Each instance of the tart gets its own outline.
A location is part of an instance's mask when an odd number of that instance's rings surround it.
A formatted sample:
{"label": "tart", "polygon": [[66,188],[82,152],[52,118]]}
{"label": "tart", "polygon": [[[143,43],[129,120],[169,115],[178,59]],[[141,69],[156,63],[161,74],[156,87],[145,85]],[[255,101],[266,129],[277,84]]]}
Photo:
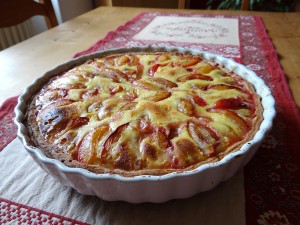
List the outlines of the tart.
{"label": "tart", "polygon": [[64,71],[50,79],[32,98],[28,106],[25,123],[29,132],[32,145],[42,150],[46,156],[59,160],[69,167],[83,168],[97,174],[109,173],[129,177],[140,175],[159,175],[192,170],[202,165],[219,161],[230,153],[238,150],[246,143],[253,139],[263,120],[261,100],[251,83],[235,73],[218,64],[212,59],[204,59],[201,54],[192,54],[188,52],[166,51],[158,51],[146,52],[131,52],[113,53],[89,59]]}

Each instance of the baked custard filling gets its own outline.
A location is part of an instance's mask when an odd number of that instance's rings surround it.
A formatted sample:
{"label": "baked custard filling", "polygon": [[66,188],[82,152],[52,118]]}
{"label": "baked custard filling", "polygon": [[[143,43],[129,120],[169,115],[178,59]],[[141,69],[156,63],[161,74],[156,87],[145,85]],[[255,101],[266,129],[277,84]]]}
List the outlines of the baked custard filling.
{"label": "baked custard filling", "polygon": [[115,54],[91,59],[53,78],[33,97],[27,112],[27,126],[30,132],[31,139],[35,146],[44,150],[46,155],[60,160],[68,166],[84,168],[96,173],[115,173],[127,176],[148,174],[153,175],[158,175],[193,169],[203,164],[218,161],[230,152],[238,150],[241,146],[252,139],[258,129],[262,120],[262,108],[259,97],[250,83],[236,74],[221,67],[212,61],[205,60],[199,55],[170,52],[143,52]]}

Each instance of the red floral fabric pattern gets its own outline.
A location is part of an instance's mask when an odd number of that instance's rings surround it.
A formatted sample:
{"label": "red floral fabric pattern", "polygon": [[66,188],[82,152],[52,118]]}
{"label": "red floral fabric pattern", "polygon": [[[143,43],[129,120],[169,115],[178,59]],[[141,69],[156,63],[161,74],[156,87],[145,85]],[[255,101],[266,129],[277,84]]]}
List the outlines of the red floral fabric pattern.
{"label": "red floral fabric pattern", "polygon": [[16,135],[17,129],[15,125],[13,120],[14,118],[14,108],[17,102],[17,97],[13,97],[9,99],[8,99],[4,102],[0,108],[0,151],[8,144],[14,139],[16,138]]}
{"label": "red floral fabric pattern", "polygon": [[84,223],[58,215],[41,210],[14,202],[4,199],[0,198],[0,224],[34,224],[39,225],[37,224],[66,225],[87,225],[87,223]]}
{"label": "red floral fabric pattern", "polygon": [[254,35],[247,37],[242,37],[241,43],[243,43],[242,54],[242,62],[261,76],[272,90],[272,93],[275,98],[277,115],[273,127],[271,131],[253,159],[246,166],[244,170],[246,207],[246,212],[247,224],[259,224],[263,225],[274,224],[300,224],[300,155],[299,150],[300,118],[299,112],[292,97],[284,74],[279,64],[276,52],[272,43],[268,37],[261,20],[256,20],[255,26],[248,26],[246,30]]}

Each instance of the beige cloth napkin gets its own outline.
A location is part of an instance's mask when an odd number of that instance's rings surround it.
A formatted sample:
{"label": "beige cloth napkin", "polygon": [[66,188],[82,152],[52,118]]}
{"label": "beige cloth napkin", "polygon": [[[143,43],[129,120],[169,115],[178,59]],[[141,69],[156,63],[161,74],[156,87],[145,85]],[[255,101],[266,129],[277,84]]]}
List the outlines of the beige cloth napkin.
{"label": "beige cloth napkin", "polygon": [[78,193],[70,187],[65,187],[45,172],[39,167],[25,150],[19,140],[15,138],[0,154],[0,197],[5,199],[53,213],[69,218],[91,224],[112,224],[116,225],[133,224],[155,225],[160,224],[182,224],[229,225],[241,225],[245,224],[245,211],[243,179],[243,171],[241,171],[235,176],[228,181],[221,184],[215,189],[184,200],[174,200],[164,203],[156,204],[152,203],[132,204],[124,202],[110,202],[104,201],[94,196],[85,196]]}

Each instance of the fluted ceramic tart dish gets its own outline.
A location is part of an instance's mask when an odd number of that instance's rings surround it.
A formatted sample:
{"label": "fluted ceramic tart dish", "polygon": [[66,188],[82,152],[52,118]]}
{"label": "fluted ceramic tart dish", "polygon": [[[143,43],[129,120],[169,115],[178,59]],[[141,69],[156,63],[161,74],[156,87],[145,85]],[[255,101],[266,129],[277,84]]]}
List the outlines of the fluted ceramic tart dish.
{"label": "fluted ceramic tart dish", "polygon": [[163,48],[139,47],[108,50],[95,53],[71,60],[49,71],[27,88],[19,98],[15,121],[18,127],[18,135],[26,149],[40,166],[64,184],[72,187],[82,194],[96,195],[105,200],[122,200],[130,202],[161,202],[176,198],[184,198],[212,188],[233,175],[250,160],[270,129],[275,115],[274,100],[268,87],[254,72],[231,60],[220,56],[191,49],[169,47]]}

